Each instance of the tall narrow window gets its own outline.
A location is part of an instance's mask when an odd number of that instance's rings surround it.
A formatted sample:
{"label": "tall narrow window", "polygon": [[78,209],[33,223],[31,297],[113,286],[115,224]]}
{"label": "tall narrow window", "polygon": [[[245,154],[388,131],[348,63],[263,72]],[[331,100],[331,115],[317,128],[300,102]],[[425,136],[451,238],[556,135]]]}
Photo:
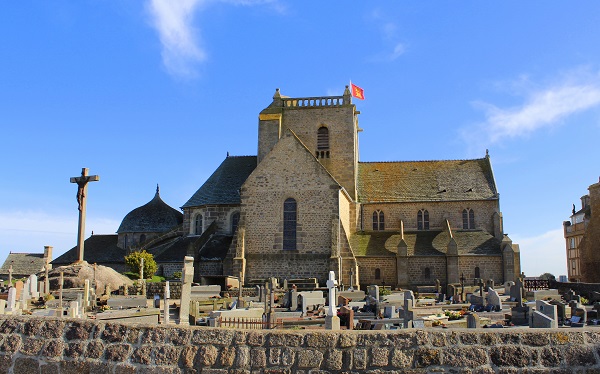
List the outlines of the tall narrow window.
{"label": "tall narrow window", "polygon": [[472,209],[468,208],[467,208],[462,211],[463,224],[463,229],[475,229],[474,212]]}
{"label": "tall narrow window", "polygon": [[475,273],[474,277],[477,278],[481,278],[480,269],[479,267],[475,267],[475,269],[474,273]]}
{"label": "tall narrow window", "polygon": [[381,270],[378,268],[376,268],[375,271],[375,279],[377,280],[381,279]]}
{"label": "tall narrow window", "polygon": [[384,230],[385,228],[384,218],[384,214],[383,212],[378,210],[373,212],[373,230],[377,231],[378,230]]}
{"label": "tall narrow window", "polygon": [[427,210],[423,209],[422,208],[419,212],[418,210],[417,219],[417,229],[420,230],[428,230],[429,228],[429,215]]}
{"label": "tall narrow window", "polygon": [[204,217],[200,214],[198,214],[195,218],[195,224],[194,231],[195,235],[198,235],[202,234],[203,218]]}
{"label": "tall narrow window", "polygon": [[141,234],[140,237],[140,243],[141,243],[145,242],[146,238],[146,235],[145,234]]}
{"label": "tall narrow window", "polygon": [[238,211],[231,216],[231,233],[234,234],[237,230],[238,224],[239,222],[240,214]]}
{"label": "tall narrow window", "polygon": [[425,267],[423,271],[423,275],[425,279],[430,279],[431,277],[431,271],[429,267]]}
{"label": "tall narrow window", "polygon": [[283,250],[296,250],[296,239],[297,217],[297,205],[296,200],[292,198],[288,198],[284,203],[284,212],[283,243]]}
{"label": "tall narrow window", "polygon": [[317,136],[317,153],[316,151],[317,158],[329,158],[329,132],[327,127],[323,126],[318,129]]}

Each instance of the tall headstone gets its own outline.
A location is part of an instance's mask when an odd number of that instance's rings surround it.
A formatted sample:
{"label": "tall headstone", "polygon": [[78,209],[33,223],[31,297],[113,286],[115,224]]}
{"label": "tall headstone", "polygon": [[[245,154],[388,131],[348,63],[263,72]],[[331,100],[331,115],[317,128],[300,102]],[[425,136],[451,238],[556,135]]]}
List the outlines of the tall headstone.
{"label": "tall headstone", "polygon": [[194,258],[190,256],[186,256],[184,259],[184,265],[182,273],[182,287],[181,292],[180,307],[179,324],[184,325],[189,325],[189,311],[190,305],[191,287],[192,281],[193,283],[194,269],[193,264]]}
{"label": "tall headstone", "polygon": [[164,296],[164,314],[163,323],[165,324],[169,324],[170,320],[169,309],[170,289],[170,285],[169,281],[165,281]]}
{"label": "tall headstone", "polygon": [[90,305],[89,301],[90,299],[90,281],[89,279],[85,279],[84,282],[84,294],[82,306],[83,310],[86,311]]}
{"label": "tall headstone", "polygon": [[413,310],[414,300],[409,298],[405,297],[404,302],[404,307],[403,318],[404,328],[408,328],[412,326],[412,320],[414,319],[414,315]]}
{"label": "tall headstone", "polygon": [[16,295],[17,299],[20,299],[24,288],[24,284],[22,281],[18,280],[17,282],[16,280],[14,287],[16,290]]}
{"label": "tall headstone", "polygon": [[336,292],[337,282],[334,271],[329,271],[329,278],[327,282],[328,293],[328,297],[329,305],[328,312],[325,319],[325,328],[328,330],[340,330],[340,320],[337,315],[336,300]]}
{"label": "tall headstone", "polygon": [[16,307],[17,294],[16,289],[15,287],[10,287],[8,293],[7,302],[7,306],[6,311],[11,313],[15,311]]}
{"label": "tall headstone", "polygon": [[377,300],[379,300],[379,286],[377,285],[372,285],[368,286],[368,295],[376,299]]}
{"label": "tall headstone", "polygon": [[36,299],[36,300],[40,297],[40,293],[38,292],[38,288],[37,275],[33,274],[32,273],[29,277],[29,295],[30,295],[32,299]]}
{"label": "tall headstone", "polygon": [[466,318],[467,324],[467,328],[480,328],[480,319],[478,315],[476,314],[468,314]]}
{"label": "tall headstone", "polygon": [[502,303],[500,298],[498,292],[493,289],[492,287],[489,287],[488,290],[487,300],[487,304],[493,306],[493,310],[500,311],[502,308]]}
{"label": "tall headstone", "polygon": [[101,178],[96,175],[88,175],[89,168],[82,168],[82,172],[80,177],[71,177],[69,182],[78,184],[77,198],[79,214],[78,229],[78,239],[77,243],[78,253],[78,261],[79,263],[84,261],[84,245],[85,227],[86,211],[87,189],[87,183],[97,181]]}

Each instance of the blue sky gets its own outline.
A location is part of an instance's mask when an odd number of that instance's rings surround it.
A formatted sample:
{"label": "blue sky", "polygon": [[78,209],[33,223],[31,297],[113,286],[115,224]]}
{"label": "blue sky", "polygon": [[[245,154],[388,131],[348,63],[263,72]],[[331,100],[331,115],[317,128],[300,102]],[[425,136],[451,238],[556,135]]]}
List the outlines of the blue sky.
{"label": "blue sky", "polygon": [[505,230],[521,246],[522,266],[527,275],[566,274],[562,221],[569,218],[571,207],[599,177],[600,93],[600,16],[597,2],[521,1],[358,2],[324,1],[181,0],[125,1],[92,0],[70,1],[59,0],[51,2],[0,2],[0,158],[0,260],[12,252],[41,252],[44,245],[54,245],[55,257],[76,245],[77,219],[76,187],[68,181],[85,167],[102,178],[89,186],[87,233],[114,233],[127,212],[151,200],[158,182],[163,199],[174,208],[183,205],[227,155],[256,155],[257,114],[270,103],[276,87],[289,97],[340,95],[350,79],[365,90],[366,101],[354,100],[360,112],[360,157],[362,161],[390,161],[479,158],[489,149],[500,194]]}

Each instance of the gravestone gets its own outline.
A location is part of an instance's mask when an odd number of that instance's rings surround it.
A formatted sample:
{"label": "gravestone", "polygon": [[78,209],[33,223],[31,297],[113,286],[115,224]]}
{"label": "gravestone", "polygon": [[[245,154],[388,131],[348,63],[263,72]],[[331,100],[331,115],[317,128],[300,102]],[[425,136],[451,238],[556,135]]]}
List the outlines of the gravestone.
{"label": "gravestone", "polygon": [[336,300],[336,292],[337,282],[334,271],[329,271],[329,278],[326,284],[328,289],[328,311],[325,320],[325,330],[340,330],[340,320],[337,315]]}
{"label": "gravestone", "polygon": [[170,312],[169,308],[170,290],[170,285],[169,281],[165,281],[164,296],[164,313],[163,324],[167,324],[171,321],[169,321],[170,317],[169,312]]}
{"label": "gravestone", "polygon": [[2,299],[0,299],[0,315],[1,315],[5,314],[5,310],[7,305],[7,301]]}
{"label": "gravestone", "polygon": [[435,279],[435,292],[436,294],[440,294],[441,292],[441,284],[439,279]]}
{"label": "gravestone", "polygon": [[378,300],[379,300],[379,286],[377,285],[371,285],[369,286],[368,287],[368,295]]}
{"label": "gravestone", "polygon": [[293,289],[289,291],[290,297],[290,306],[289,310],[292,311],[297,311],[298,309],[298,291]]}
{"label": "gravestone", "polygon": [[478,315],[476,314],[470,314],[466,316],[467,326],[467,328],[480,328],[480,319]]}
{"label": "gravestone", "polygon": [[84,283],[84,291],[83,302],[82,307],[84,311],[88,311],[88,309],[90,306],[90,280],[85,278]]}
{"label": "gravestone", "polygon": [[24,287],[24,283],[20,280],[18,280],[17,282],[16,280],[14,287],[16,291],[16,297],[19,301],[20,300],[22,291],[23,291]]}
{"label": "gravestone", "polygon": [[545,301],[541,300],[536,300],[536,310],[531,314],[529,328],[558,328],[558,314],[556,305],[553,305]]}
{"label": "gravestone", "polygon": [[37,300],[39,298],[38,285],[38,279],[37,275],[33,274],[31,274],[28,279],[29,283],[29,288],[30,298]]}
{"label": "gravestone", "polygon": [[395,305],[386,305],[384,308],[384,315],[383,313],[384,318],[399,318],[397,309]]}
{"label": "gravestone", "polygon": [[119,295],[112,295],[107,301],[107,305],[111,307],[112,310],[146,307],[147,301],[145,297],[140,295],[123,296]]}
{"label": "gravestone", "polygon": [[16,307],[16,302],[17,298],[16,296],[17,292],[15,287],[14,287],[9,288],[9,289],[7,301],[7,306],[6,311],[9,312],[13,313],[15,311]]}
{"label": "gravestone", "polygon": [[403,316],[404,328],[408,328],[412,325],[411,321],[412,322],[414,318],[413,306],[414,300],[409,298],[405,298],[404,303],[404,307]]}
{"label": "gravestone", "polygon": [[194,258],[190,256],[184,256],[184,266],[182,272],[182,287],[181,292],[180,307],[179,324],[184,325],[189,325],[189,312],[191,292],[191,286],[193,279],[194,273],[194,269],[193,264]]}
{"label": "gravestone", "polygon": [[489,288],[493,288],[495,287],[495,283],[493,279],[487,279],[485,285],[485,291],[489,290]]}
{"label": "gravestone", "polygon": [[481,296],[479,296],[471,294],[469,298],[469,301],[471,305],[474,305],[479,306],[479,305],[483,306],[484,304],[484,298]]}
{"label": "gravestone", "polygon": [[497,291],[490,287],[488,289],[487,300],[487,304],[493,306],[493,310],[498,311],[502,310],[502,304],[501,300]]}

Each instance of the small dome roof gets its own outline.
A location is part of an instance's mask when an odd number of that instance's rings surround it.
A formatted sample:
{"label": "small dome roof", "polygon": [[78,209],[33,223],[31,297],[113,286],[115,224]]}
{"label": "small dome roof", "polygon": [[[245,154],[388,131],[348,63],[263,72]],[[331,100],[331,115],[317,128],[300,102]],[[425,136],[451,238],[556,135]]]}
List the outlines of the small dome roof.
{"label": "small dome roof", "polygon": [[165,203],[160,197],[159,192],[159,187],[157,186],[156,194],[152,200],[146,204],[133,210],[126,215],[116,233],[134,233],[146,232],[151,233],[166,232],[183,223],[183,214]]}

